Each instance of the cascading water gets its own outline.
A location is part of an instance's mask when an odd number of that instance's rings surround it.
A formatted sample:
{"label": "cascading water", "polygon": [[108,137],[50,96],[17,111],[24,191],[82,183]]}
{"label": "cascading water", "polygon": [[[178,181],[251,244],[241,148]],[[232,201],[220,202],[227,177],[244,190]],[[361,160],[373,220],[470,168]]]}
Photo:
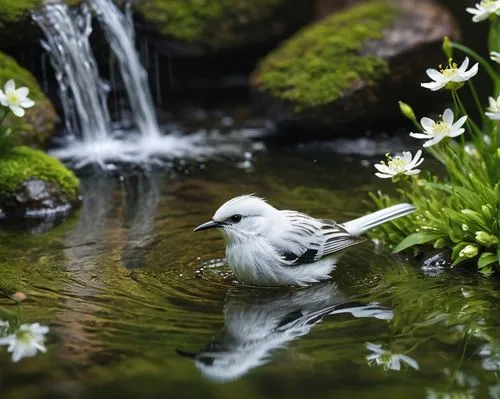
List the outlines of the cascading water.
{"label": "cascading water", "polygon": [[109,0],[87,0],[99,17],[107,39],[116,55],[131,107],[134,121],[138,131],[126,131],[112,130],[107,104],[108,85],[100,78],[96,62],[88,41],[92,30],[90,9],[85,3],[76,11],[69,10],[67,6],[57,1],[50,0],[33,17],[45,34],[46,40],[42,42],[50,57],[59,86],[66,126],[71,138],[62,148],[51,151],[52,155],[69,162],[75,168],[97,163],[103,167],[115,168],[113,163],[157,163],[160,158],[194,158],[199,159],[216,154],[241,154],[242,148],[252,144],[243,136],[254,135],[252,131],[242,131],[227,135],[213,134],[203,130],[194,134],[184,135],[177,131],[161,136],[148,84],[148,78],[134,44],[135,34],[129,8],[125,14]]}
{"label": "cascading water", "polygon": [[138,52],[135,47],[135,31],[131,14],[130,2],[127,1],[124,14],[111,0],[88,0],[91,6],[94,10],[102,26],[110,46],[118,61],[118,63],[128,96],[135,124],[140,133],[143,138],[160,138],[160,132],[155,113],[152,97],[150,93],[147,73],[140,61]]}
{"label": "cascading water", "polygon": [[59,3],[48,3],[37,13],[32,16],[43,31],[46,37],[42,44],[50,56],[51,63],[56,73],[65,119],[66,128],[70,134],[75,136],[85,143],[93,143],[106,140],[110,133],[110,120],[106,100],[108,88],[99,75],[96,62],[89,43],[89,36],[92,30],[91,25],[91,12],[84,4],[78,14],[70,11],[66,5]]}

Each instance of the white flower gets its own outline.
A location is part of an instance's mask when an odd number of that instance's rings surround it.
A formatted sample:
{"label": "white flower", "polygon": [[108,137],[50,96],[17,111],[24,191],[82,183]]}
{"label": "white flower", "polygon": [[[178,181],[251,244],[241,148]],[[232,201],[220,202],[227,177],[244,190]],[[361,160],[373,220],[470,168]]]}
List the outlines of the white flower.
{"label": "white flower", "polygon": [[482,365],[485,370],[494,371],[500,371],[500,353],[495,352],[490,344],[486,344],[480,349],[479,355],[483,357]]}
{"label": "white flower", "polygon": [[489,105],[488,110],[491,112],[486,112],[485,114],[489,119],[494,120],[500,120],[500,95],[496,100],[492,97],[489,97]]}
{"label": "white flower", "polygon": [[422,87],[435,91],[439,90],[444,87],[448,89],[454,90],[464,85],[464,82],[476,75],[478,72],[478,62],[467,71],[467,68],[469,64],[469,60],[467,56],[459,68],[456,63],[452,63],[451,60],[449,65],[444,69],[440,66],[440,70],[430,69],[425,70],[427,74],[434,82],[425,83],[421,83]]}
{"label": "white flower", "polygon": [[35,103],[34,101],[28,98],[29,89],[25,87],[15,88],[15,82],[11,79],[6,83],[4,87],[4,91],[0,90],[0,104],[11,109],[11,110],[16,116],[21,117],[25,114],[24,108],[28,108],[32,107]]}
{"label": "white flower", "polygon": [[403,152],[402,156],[398,155],[393,158],[389,155],[387,155],[387,163],[384,161],[382,161],[378,164],[374,164],[374,166],[379,172],[375,173],[376,176],[382,178],[392,178],[399,175],[414,175],[418,174],[421,170],[415,168],[421,164],[425,160],[421,157],[422,151],[419,149],[413,158],[411,153],[406,151]]}
{"label": "white flower", "polygon": [[25,324],[21,325],[15,334],[0,338],[0,345],[8,345],[8,352],[12,352],[12,358],[13,362],[17,362],[24,357],[35,357],[38,351],[45,353],[47,348],[44,345],[45,335],[49,330],[47,326],[42,326],[38,323],[30,324]]}
{"label": "white flower", "polygon": [[421,124],[424,129],[424,133],[410,133],[410,136],[415,138],[428,140],[423,145],[424,147],[428,147],[438,143],[443,139],[447,137],[456,137],[464,133],[465,129],[462,127],[467,119],[467,116],[463,116],[454,123],[454,115],[451,109],[447,108],[443,113],[442,120],[436,122],[429,118],[425,117],[421,119]]}
{"label": "white flower", "polygon": [[384,370],[390,370],[399,371],[401,368],[401,363],[404,363],[409,366],[416,370],[420,370],[417,361],[405,355],[401,354],[393,354],[392,352],[382,349],[380,345],[375,344],[366,342],[366,348],[373,352],[373,353],[367,356],[366,357],[369,365],[375,364],[378,365],[383,365]]}
{"label": "white flower", "polygon": [[500,15],[500,1],[496,0],[483,0],[479,3],[475,4],[475,8],[470,7],[465,9],[467,12],[473,15],[472,22],[480,22],[489,18],[493,14]]}
{"label": "white flower", "polygon": [[491,60],[497,63],[500,63],[500,52],[492,51],[489,55]]}

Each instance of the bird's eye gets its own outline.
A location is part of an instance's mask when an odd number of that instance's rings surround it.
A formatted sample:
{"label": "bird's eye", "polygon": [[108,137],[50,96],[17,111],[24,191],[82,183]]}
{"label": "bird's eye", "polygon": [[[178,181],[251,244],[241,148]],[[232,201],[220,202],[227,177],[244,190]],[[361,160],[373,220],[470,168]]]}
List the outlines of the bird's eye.
{"label": "bird's eye", "polygon": [[239,214],[235,214],[230,217],[230,219],[233,223],[237,223],[241,221],[242,217],[243,216]]}

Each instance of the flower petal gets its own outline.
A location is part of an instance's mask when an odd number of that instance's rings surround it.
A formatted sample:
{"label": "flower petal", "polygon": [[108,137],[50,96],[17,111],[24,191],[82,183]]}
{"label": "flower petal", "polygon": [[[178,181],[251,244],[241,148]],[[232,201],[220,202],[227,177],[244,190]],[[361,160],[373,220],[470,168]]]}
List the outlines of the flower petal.
{"label": "flower petal", "polygon": [[28,98],[24,99],[26,100],[21,101],[19,105],[24,108],[29,108],[35,105],[35,102],[32,100]]}
{"label": "flower petal", "polygon": [[384,353],[385,351],[380,347],[383,345],[371,343],[370,342],[366,342],[365,344],[366,348],[373,352],[380,354]]}
{"label": "flower petal", "polygon": [[442,88],[446,85],[446,82],[431,82],[427,83],[421,83],[421,86],[428,89],[432,91],[436,91],[441,89]]}
{"label": "flower petal", "polygon": [[494,120],[500,120],[500,112],[497,113],[487,112],[485,114],[489,119]]}
{"label": "flower petal", "polygon": [[11,79],[5,84],[4,89],[5,93],[8,94],[15,90],[15,84],[14,80]]}
{"label": "flower petal", "polygon": [[464,133],[465,131],[465,129],[463,128],[456,130],[449,133],[448,136],[451,137],[456,137]]}
{"label": "flower petal", "polygon": [[374,167],[379,171],[383,173],[390,173],[391,169],[386,165],[382,164],[374,164]]}
{"label": "flower petal", "polygon": [[436,144],[440,142],[444,137],[443,135],[438,135],[423,144],[423,147],[429,147]]}
{"label": "flower petal", "polygon": [[376,175],[377,177],[385,179],[386,178],[390,178],[394,177],[394,174],[389,174],[375,173],[375,177]]}
{"label": "flower petal", "polygon": [[415,369],[415,370],[419,370],[419,366],[417,361],[413,359],[408,356],[404,355],[399,355],[401,360],[402,361],[406,363],[409,366]]}
{"label": "flower petal", "polygon": [[465,116],[464,116],[460,118],[451,126],[452,130],[458,129],[459,128],[463,126],[467,119],[468,118],[466,114]]}
{"label": "flower petal", "polygon": [[423,117],[420,122],[425,131],[432,131],[434,124],[435,126],[435,121],[427,117]]}
{"label": "flower petal", "polygon": [[22,99],[24,99],[29,93],[29,89],[26,87],[21,87],[16,90],[17,95]]}
{"label": "flower petal", "polygon": [[437,70],[429,68],[429,69],[426,70],[426,74],[433,80],[437,82],[447,81],[445,80],[447,80],[445,76]]}
{"label": "flower petal", "polygon": [[8,105],[8,101],[6,96],[4,92],[0,90],[0,103],[2,106],[6,106],[7,107]]}
{"label": "flower petal", "polygon": [[453,111],[449,108],[447,108],[443,113],[443,118],[442,116],[443,121],[447,123],[448,125],[452,125],[453,124],[454,116]]}
{"label": "flower petal", "polygon": [[466,70],[469,64],[469,58],[467,57],[466,56],[464,60],[458,69],[459,74],[460,73],[464,73]]}
{"label": "flower petal", "polygon": [[15,105],[11,105],[9,106],[11,110],[15,115],[19,117],[23,117],[25,113],[24,109],[22,107]]}
{"label": "flower petal", "polygon": [[410,133],[409,135],[414,138],[421,139],[429,139],[435,137],[434,135],[419,133]]}

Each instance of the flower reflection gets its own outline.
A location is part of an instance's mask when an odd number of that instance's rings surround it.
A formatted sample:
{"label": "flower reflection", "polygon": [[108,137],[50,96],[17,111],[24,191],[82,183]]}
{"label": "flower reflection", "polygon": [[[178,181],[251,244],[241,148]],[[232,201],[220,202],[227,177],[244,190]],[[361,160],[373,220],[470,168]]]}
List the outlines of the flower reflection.
{"label": "flower reflection", "polygon": [[392,320],[392,311],[375,304],[348,303],[334,283],[326,283],[298,291],[277,294],[264,291],[246,296],[229,293],[224,310],[224,329],[219,336],[202,351],[195,353],[178,350],[178,355],[191,358],[206,378],[221,382],[226,382],[238,379],[249,371],[270,361],[270,355],[273,350],[284,347],[290,342],[306,334],[327,315],[347,313],[355,317],[371,317],[383,320]]}
{"label": "flower reflection", "polygon": [[405,364],[417,370],[419,370],[418,362],[406,355],[392,353],[391,351],[382,349],[382,345],[379,345],[371,343],[366,343],[366,348],[373,352],[373,353],[367,356],[366,357],[367,361],[370,366],[374,364],[381,366],[386,370],[401,371],[401,364]]}
{"label": "flower reflection", "polygon": [[40,325],[38,322],[33,324],[24,324],[19,327],[15,333],[2,338],[0,338],[0,345],[4,345],[8,346],[7,352],[12,353],[12,361],[17,362],[25,357],[35,357],[39,351],[45,353],[47,348],[44,346],[45,336],[49,331],[48,327]]}
{"label": "flower reflection", "polygon": [[490,344],[485,344],[480,350],[479,355],[483,358],[482,362],[482,366],[485,370],[492,371],[500,371],[500,353],[494,350],[493,346]]}

